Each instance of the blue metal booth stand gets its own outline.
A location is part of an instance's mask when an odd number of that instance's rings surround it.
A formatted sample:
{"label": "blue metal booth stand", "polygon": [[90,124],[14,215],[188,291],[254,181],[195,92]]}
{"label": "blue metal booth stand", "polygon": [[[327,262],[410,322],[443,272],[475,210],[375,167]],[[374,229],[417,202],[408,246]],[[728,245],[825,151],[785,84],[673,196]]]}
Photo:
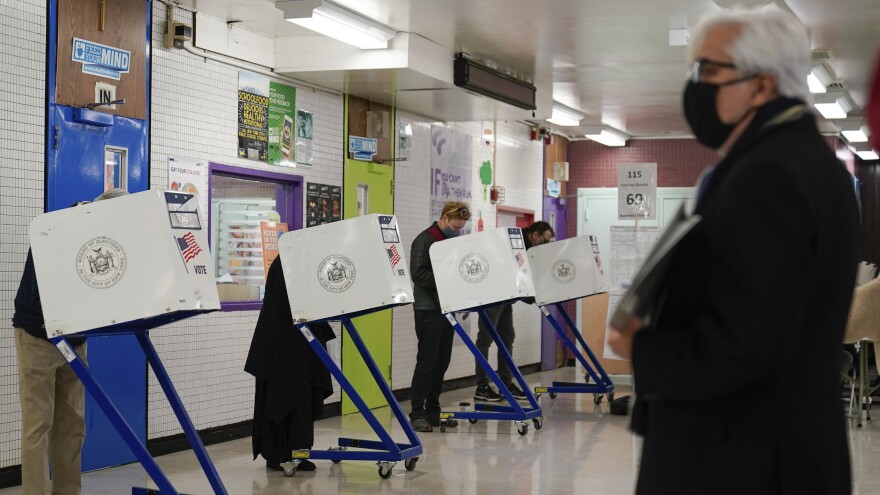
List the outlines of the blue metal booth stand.
{"label": "blue metal booth stand", "polygon": [[133,494],[157,493],[163,495],[179,494],[119,410],[69,343],[68,337],[135,335],[205,473],[215,494],[228,494],[149,337],[150,330],[174,321],[216,310],[220,307],[206,235],[199,212],[197,198],[189,194],[159,191],[146,191],[139,193],[40,215],[30,225],[30,239],[48,336],[155,483],[159,489],[133,488]]}
{"label": "blue metal booth stand", "polygon": [[[411,283],[395,216],[373,214],[287,233],[279,239],[279,248],[291,310],[297,328],[375,432],[379,440],[339,438],[337,446],[324,450],[301,450],[292,452],[292,462],[282,464],[285,476],[293,476],[303,459],[325,459],[338,463],[344,460],[376,461],[380,478],[389,478],[397,461],[404,461],[406,470],[413,471],[423,450],[421,442],[353,323],[351,318],[414,302]],[[309,328],[309,322],[340,320],[408,439],[406,443],[395,442]]]}
{"label": "blue metal booth stand", "polygon": [[[543,426],[542,410],[486,313],[486,308],[502,304],[511,304],[535,295],[522,233],[519,228],[497,228],[433,243],[429,251],[442,311],[479,364],[496,385],[507,401],[508,405],[474,403],[474,410],[468,410],[470,403],[460,403],[461,411],[441,412],[441,431],[445,431],[444,421],[452,418],[466,419],[472,424],[482,419],[515,421],[519,435],[526,435],[529,429],[528,420],[532,420],[536,430]],[[513,396],[454,316],[454,312],[476,312],[490,333],[512,375],[527,396],[528,406],[524,407]]]}

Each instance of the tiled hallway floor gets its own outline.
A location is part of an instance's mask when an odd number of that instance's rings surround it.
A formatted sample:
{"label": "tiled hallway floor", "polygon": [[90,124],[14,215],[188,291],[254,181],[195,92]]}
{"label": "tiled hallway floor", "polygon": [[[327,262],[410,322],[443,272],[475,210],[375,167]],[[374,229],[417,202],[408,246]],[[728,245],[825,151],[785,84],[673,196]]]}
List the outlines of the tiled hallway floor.
{"label": "tiled hallway floor", "polygon": [[[314,473],[299,472],[287,479],[279,472],[268,472],[262,459],[251,461],[250,437],[210,446],[208,450],[230,495],[319,494],[447,494],[462,495],[573,494],[628,494],[633,493],[640,443],[626,428],[628,417],[609,415],[607,402],[596,407],[590,394],[561,394],[554,400],[545,395],[541,399],[545,421],[539,432],[531,424],[527,436],[520,436],[511,421],[481,421],[474,425],[462,420],[459,428],[420,434],[425,449],[414,471],[408,473],[400,462],[388,480],[379,479],[376,464],[365,461],[346,461],[334,466],[328,461],[316,461],[318,468]],[[859,430],[852,421],[850,432],[854,475],[854,493],[863,495],[880,493],[880,416]],[[131,493],[131,486],[154,486],[138,463],[86,474],[82,494],[117,495]],[[181,493],[204,495],[213,493],[192,452],[188,451],[159,457],[157,461]],[[358,415],[326,419],[316,424],[316,449],[335,445],[338,437],[375,438],[365,421]],[[553,379],[572,381],[575,371],[570,368],[526,376],[530,385],[549,384]],[[451,406],[472,399],[473,388],[468,388],[442,394],[442,402]],[[388,407],[376,410],[377,416],[388,427],[393,421]],[[406,439],[397,424],[390,427],[393,437],[400,442]],[[0,490],[0,495],[19,495],[20,487]],[[618,387],[617,396],[630,394],[628,387]]]}

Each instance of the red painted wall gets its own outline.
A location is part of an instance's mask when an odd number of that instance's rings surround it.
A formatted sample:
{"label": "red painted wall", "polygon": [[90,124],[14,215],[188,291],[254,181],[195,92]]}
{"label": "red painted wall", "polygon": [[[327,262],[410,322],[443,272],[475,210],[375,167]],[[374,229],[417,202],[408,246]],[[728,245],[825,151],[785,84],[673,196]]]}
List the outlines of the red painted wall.
{"label": "red painted wall", "polygon": [[[577,235],[577,189],[588,187],[617,187],[617,165],[624,163],[657,163],[658,187],[693,187],[703,169],[716,164],[719,158],[714,152],[693,139],[635,139],[629,141],[625,147],[609,147],[589,140],[569,142],[567,153],[569,163],[569,181],[567,185],[568,205],[568,231],[571,236]],[[830,136],[826,139],[832,150],[836,145],[836,137]]]}
{"label": "red painted wall", "polygon": [[573,196],[568,200],[568,232],[575,236],[577,231],[577,199],[575,195],[578,188],[591,187],[617,187],[617,165],[624,163],[657,163],[658,187],[690,187],[695,185],[701,171],[708,166],[714,165],[718,159],[716,154],[693,139],[639,139],[631,140],[623,147],[608,147],[592,141],[574,141],[569,143],[567,153],[569,168],[568,194]]}

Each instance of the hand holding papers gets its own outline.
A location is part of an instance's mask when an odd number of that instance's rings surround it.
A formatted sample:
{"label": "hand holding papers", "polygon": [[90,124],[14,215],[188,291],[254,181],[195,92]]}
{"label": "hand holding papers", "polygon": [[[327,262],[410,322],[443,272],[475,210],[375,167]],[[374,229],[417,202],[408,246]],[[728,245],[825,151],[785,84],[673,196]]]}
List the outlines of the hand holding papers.
{"label": "hand holding papers", "polygon": [[686,206],[682,205],[655,245],[642,266],[636,274],[629,288],[621,300],[610,322],[610,326],[619,330],[627,329],[630,324],[629,320],[633,318],[646,319],[655,305],[659,297],[661,288],[677,245],[681,240],[700,220],[699,215],[688,215]]}

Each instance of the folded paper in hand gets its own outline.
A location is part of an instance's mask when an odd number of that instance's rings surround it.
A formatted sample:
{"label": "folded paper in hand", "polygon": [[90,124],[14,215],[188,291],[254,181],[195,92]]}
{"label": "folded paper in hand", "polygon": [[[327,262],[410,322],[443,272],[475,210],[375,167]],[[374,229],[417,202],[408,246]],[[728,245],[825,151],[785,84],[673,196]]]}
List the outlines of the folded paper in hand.
{"label": "folded paper in hand", "polygon": [[625,328],[627,323],[632,317],[645,318],[653,308],[657,300],[676,247],[681,240],[700,220],[700,215],[688,215],[686,205],[683,203],[636,274],[630,286],[618,305],[610,322],[610,326],[620,329]]}

